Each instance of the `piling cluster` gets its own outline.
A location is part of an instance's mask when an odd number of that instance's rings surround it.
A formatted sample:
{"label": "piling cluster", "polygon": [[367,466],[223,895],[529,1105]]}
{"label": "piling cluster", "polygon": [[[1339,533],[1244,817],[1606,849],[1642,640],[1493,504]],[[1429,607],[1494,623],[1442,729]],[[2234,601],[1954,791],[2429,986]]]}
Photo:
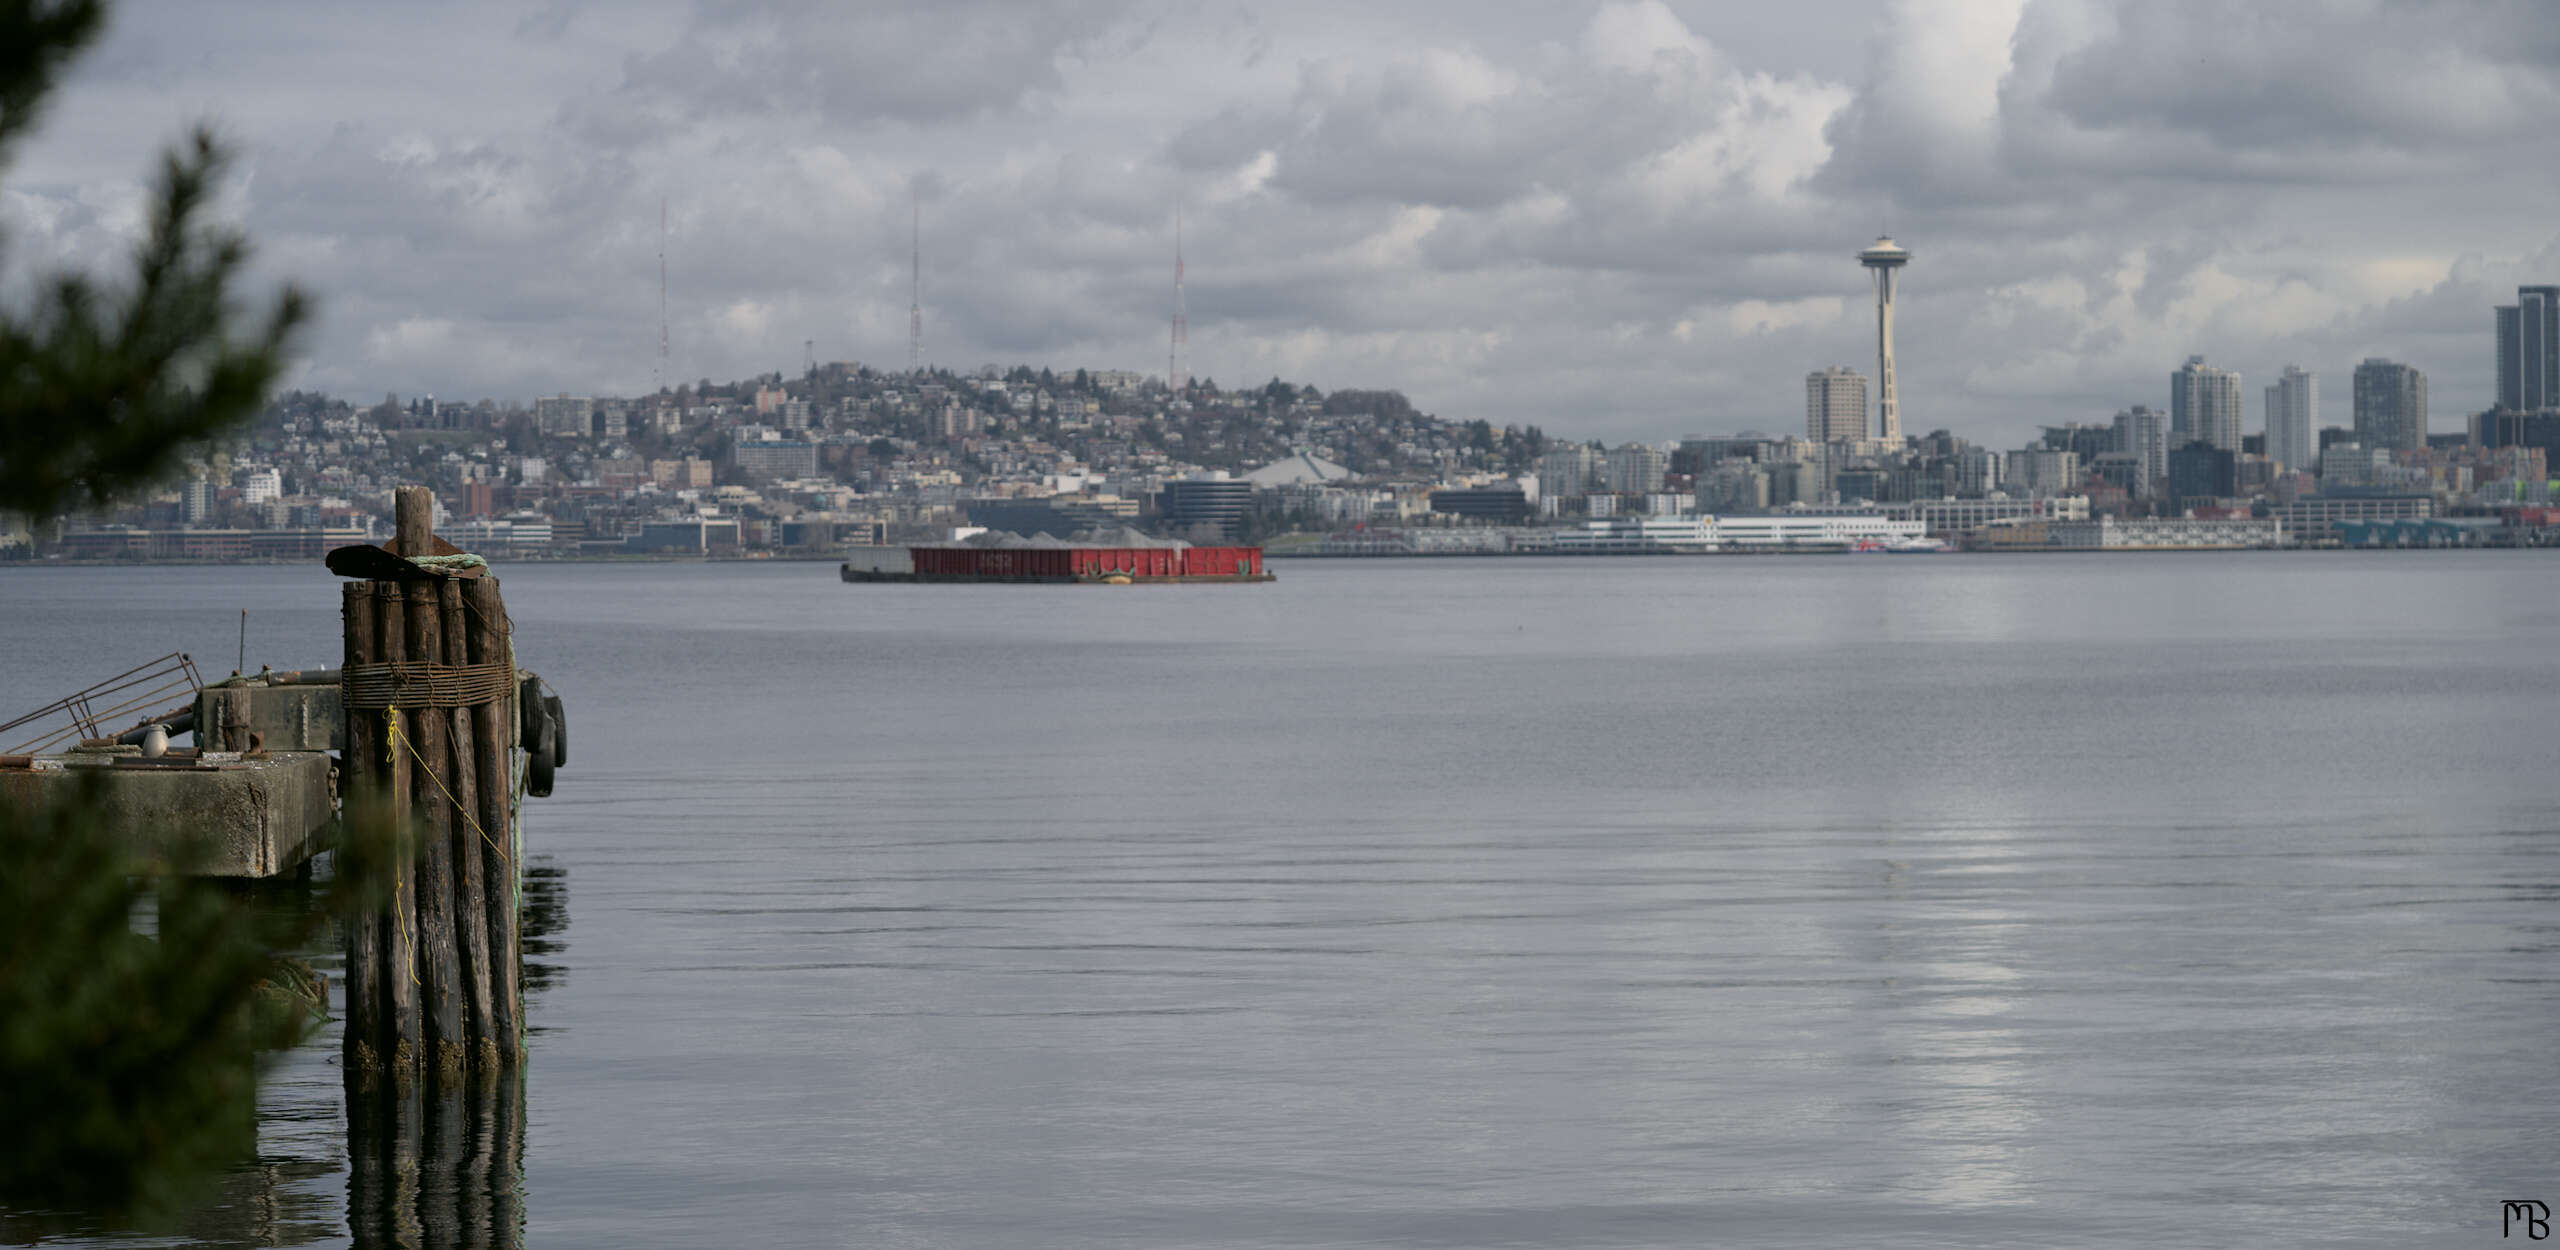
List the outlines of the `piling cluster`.
{"label": "piling cluster", "polygon": [[[344,1050],[349,1075],[450,1076],[514,1065],[523,1051],[514,752],[518,744],[517,682],[505,607],[496,578],[422,574],[343,585],[345,725],[343,782],[350,864],[372,866],[388,887],[388,904],[349,919]],[[396,545],[403,556],[432,553],[432,498],[423,487],[403,487],[397,497]]]}

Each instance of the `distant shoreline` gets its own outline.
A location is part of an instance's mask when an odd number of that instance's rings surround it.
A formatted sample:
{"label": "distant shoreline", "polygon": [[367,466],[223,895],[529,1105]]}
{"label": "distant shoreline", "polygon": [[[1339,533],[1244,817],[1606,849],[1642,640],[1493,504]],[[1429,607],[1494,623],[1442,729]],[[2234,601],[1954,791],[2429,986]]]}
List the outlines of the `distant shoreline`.
{"label": "distant shoreline", "polygon": [[[840,563],[845,557],[843,552],[819,555],[699,556],[654,555],[500,558],[492,562],[493,567],[553,565],[731,564],[796,563]],[[302,559],[160,560],[35,559],[31,560],[0,560],[0,576],[12,570],[44,568],[146,568],[319,567],[319,561]]]}
{"label": "distant shoreline", "polygon": [[[1836,548],[1732,548],[1698,551],[1555,552],[1551,551],[1345,552],[1295,551],[1265,547],[1266,560],[1352,561],[1544,559],[1580,560],[1625,558],[1658,559],[1743,557],[1824,557],[1893,555]],[[2334,544],[2268,547],[2019,547],[1904,554],[1901,559],[1958,555],[1995,556],[2267,554],[2291,552],[2348,552],[2425,554],[2471,551],[2560,551],[2560,546],[2362,547]],[[753,556],[648,556],[503,558],[494,567],[569,565],[722,565],[842,563],[848,553]],[[64,560],[0,560],[0,577],[16,571],[36,569],[313,567],[316,560]]]}
{"label": "distant shoreline", "polygon": [[[1380,552],[1301,552],[1265,549],[1266,560],[1379,560],[1553,558],[1576,560],[1603,558],[1816,557],[1894,555],[1889,552],[1860,552],[1845,548],[1744,548],[1695,551],[1617,551],[1601,552],[1515,551]],[[2433,553],[2463,551],[2560,551],[2560,545],[2541,546],[2392,547],[2329,544],[2262,547],[2224,547],[2202,546],[2172,547],[2033,547],[1958,549],[1944,552],[1904,553],[1902,559],[1949,555],[2013,556],[2174,554],[2261,554],[2299,552]]]}

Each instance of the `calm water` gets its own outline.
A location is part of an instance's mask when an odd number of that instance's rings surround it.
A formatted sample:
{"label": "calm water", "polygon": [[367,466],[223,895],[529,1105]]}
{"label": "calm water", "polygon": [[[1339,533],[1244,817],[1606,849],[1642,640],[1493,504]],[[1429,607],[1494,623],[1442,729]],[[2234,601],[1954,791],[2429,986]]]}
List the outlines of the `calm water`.
{"label": "calm water", "polygon": [[[518,567],[505,575],[527,662],[567,694],[574,741],[557,796],[528,807],[546,922],[523,1112],[524,1240],[535,1246],[859,1245],[952,1247],[2487,1244],[2507,1197],[2559,1201],[2560,939],[2560,560],[2532,553],[2312,555],[1287,563],[1265,588],[842,587],[828,565]],[[318,569],[0,572],[0,713],[177,647],[226,672],[249,605],[251,665],[336,662],[336,589]],[[267,1091],[262,1163],[201,1226],[209,1240],[344,1243],[348,1144],[332,1036],[280,1061]]]}

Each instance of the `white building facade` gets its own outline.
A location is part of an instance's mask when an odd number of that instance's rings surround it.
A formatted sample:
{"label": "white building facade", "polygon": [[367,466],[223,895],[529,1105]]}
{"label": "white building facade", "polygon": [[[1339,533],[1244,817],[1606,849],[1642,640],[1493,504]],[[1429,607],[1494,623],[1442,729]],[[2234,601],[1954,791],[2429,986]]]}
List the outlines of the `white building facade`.
{"label": "white building facade", "polygon": [[2312,468],[2320,452],[2316,441],[2317,376],[2288,364],[2276,384],[2265,389],[2265,456],[2288,470],[2300,471]]}

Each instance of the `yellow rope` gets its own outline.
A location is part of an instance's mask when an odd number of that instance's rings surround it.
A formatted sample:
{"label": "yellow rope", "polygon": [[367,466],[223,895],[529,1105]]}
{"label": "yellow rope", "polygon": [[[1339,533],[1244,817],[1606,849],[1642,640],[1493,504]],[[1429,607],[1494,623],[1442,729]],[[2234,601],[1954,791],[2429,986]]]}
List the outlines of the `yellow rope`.
{"label": "yellow rope", "polygon": [[[395,889],[393,910],[407,956],[407,971],[414,986],[422,987],[416,968],[416,944],[410,937],[407,924],[409,906],[402,898],[402,892],[408,888],[404,868],[395,862]],[[393,745],[401,742],[397,707],[385,707],[386,736],[386,764],[397,763]]]}
{"label": "yellow rope", "polygon": [[[398,734],[395,719],[389,739],[400,747],[405,748],[431,782],[489,847],[500,855],[502,863],[512,864],[508,849],[497,844],[492,835],[487,834],[474,815],[444,784],[437,772],[406,738]],[[386,719],[393,719],[397,708],[386,708]],[[386,747],[387,762],[393,762],[397,759]]]}

